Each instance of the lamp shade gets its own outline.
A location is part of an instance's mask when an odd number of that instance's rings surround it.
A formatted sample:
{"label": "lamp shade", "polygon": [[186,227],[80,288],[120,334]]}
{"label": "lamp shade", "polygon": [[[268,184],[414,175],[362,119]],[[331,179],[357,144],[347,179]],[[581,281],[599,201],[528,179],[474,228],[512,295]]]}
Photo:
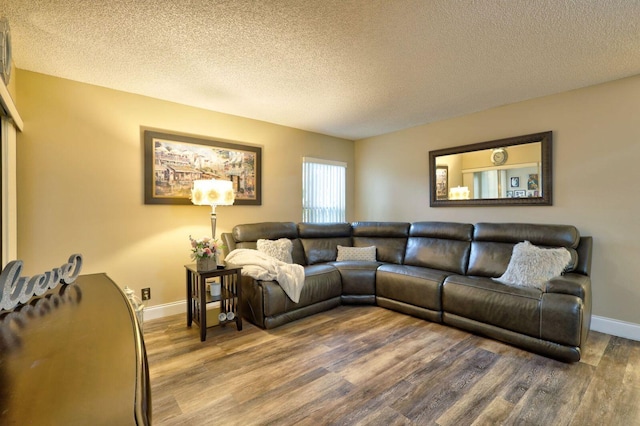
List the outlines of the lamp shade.
{"label": "lamp shade", "polygon": [[194,205],[206,205],[210,206],[225,205],[232,205],[235,199],[235,195],[233,189],[231,180],[223,180],[212,179],[208,180],[197,180],[193,181],[193,188],[191,194],[191,200]]}
{"label": "lamp shade", "polygon": [[469,199],[469,197],[470,193],[468,187],[462,187],[458,186],[458,187],[450,189],[449,199],[456,200],[460,200]]}

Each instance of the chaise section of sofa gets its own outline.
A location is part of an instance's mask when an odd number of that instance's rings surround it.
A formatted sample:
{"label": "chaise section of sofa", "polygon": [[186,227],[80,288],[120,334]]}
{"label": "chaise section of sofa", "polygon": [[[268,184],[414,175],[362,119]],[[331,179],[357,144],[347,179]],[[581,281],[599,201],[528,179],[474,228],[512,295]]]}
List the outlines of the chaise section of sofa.
{"label": "chaise section of sofa", "polygon": [[[586,340],[591,309],[590,284],[588,277],[574,270],[580,270],[578,248],[580,244],[591,245],[591,238],[581,239],[576,227],[559,225],[511,224],[480,223],[475,225],[468,270],[466,275],[457,274],[446,277],[442,287],[443,323],[448,324],[566,361],[576,361],[580,359],[580,346]],[[542,289],[509,285],[496,281],[506,270],[515,244],[523,241],[529,241],[537,246],[548,247],[562,247],[568,250],[572,259],[564,274],[552,280]]]}
{"label": "chaise section of sofa", "polygon": [[[574,226],[509,223],[486,223],[470,224],[447,222],[364,222],[329,224],[272,222],[236,226],[231,234],[222,234],[228,251],[237,248],[256,248],[258,239],[291,239],[293,248],[292,259],[305,268],[305,282],[299,303],[292,302],[276,282],[256,280],[243,276],[243,314],[253,323],[264,328],[270,328],[344,304],[373,304],[417,317],[457,327],[538,353],[569,362],[578,361],[590,327],[591,309],[591,289],[590,274],[592,250],[592,237],[582,237]],[[508,268],[515,245],[525,241],[543,248],[563,248],[568,250],[571,260],[563,273],[545,282],[541,289],[503,283],[497,280]],[[344,247],[369,250],[375,247],[376,259],[360,260],[338,257],[338,251]]]}

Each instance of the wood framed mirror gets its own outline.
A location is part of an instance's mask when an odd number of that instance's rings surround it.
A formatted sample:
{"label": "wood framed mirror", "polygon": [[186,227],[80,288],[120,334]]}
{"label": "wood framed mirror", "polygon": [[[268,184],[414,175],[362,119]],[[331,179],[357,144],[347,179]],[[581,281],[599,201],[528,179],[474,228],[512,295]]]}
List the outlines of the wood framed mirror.
{"label": "wood framed mirror", "polygon": [[544,132],[431,151],[429,153],[430,207],[473,206],[497,206],[552,205],[553,184],[552,179],[552,131]]}

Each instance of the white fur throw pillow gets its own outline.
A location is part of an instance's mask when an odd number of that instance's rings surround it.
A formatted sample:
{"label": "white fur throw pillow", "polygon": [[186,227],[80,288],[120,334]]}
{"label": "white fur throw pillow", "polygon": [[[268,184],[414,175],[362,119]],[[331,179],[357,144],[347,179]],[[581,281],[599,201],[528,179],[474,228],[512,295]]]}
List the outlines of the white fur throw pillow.
{"label": "white fur throw pillow", "polygon": [[526,287],[532,287],[544,290],[545,283],[552,278],[561,275],[571,260],[571,253],[565,248],[543,249],[531,244],[528,240],[514,245],[512,255],[508,267],[504,274],[496,280],[505,284],[516,285]]}
{"label": "white fur throw pillow", "polygon": [[347,247],[339,245],[337,247],[337,261],[367,261],[376,262],[376,246],[364,247]]}
{"label": "white fur throw pillow", "polygon": [[261,252],[277,259],[283,262],[291,264],[293,263],[292,256],[292,244],[291,240],[284,238],[276,240],[259,239],[257,242],[257,249]]}

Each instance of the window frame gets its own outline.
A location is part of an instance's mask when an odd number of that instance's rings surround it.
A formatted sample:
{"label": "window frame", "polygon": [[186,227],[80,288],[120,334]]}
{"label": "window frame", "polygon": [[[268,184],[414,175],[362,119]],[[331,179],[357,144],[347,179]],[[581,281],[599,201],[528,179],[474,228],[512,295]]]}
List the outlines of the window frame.
{"label": "window frame", "polygon": [[[302,221],[314,223],[333,223],[346,222],[346,201],[347,179],[347,163],[342,161],[330,160],[311,157],[302,157]],[[334,198],[333,200],[325,198],[329,203],[318,203],[317,194],[315,201],[313,198],[314,192],[327,187],[326,185],[334,183],[340,186],[330,198]],[[318,182],[317,173],[322,169],[331,172],[321,177]]]}

